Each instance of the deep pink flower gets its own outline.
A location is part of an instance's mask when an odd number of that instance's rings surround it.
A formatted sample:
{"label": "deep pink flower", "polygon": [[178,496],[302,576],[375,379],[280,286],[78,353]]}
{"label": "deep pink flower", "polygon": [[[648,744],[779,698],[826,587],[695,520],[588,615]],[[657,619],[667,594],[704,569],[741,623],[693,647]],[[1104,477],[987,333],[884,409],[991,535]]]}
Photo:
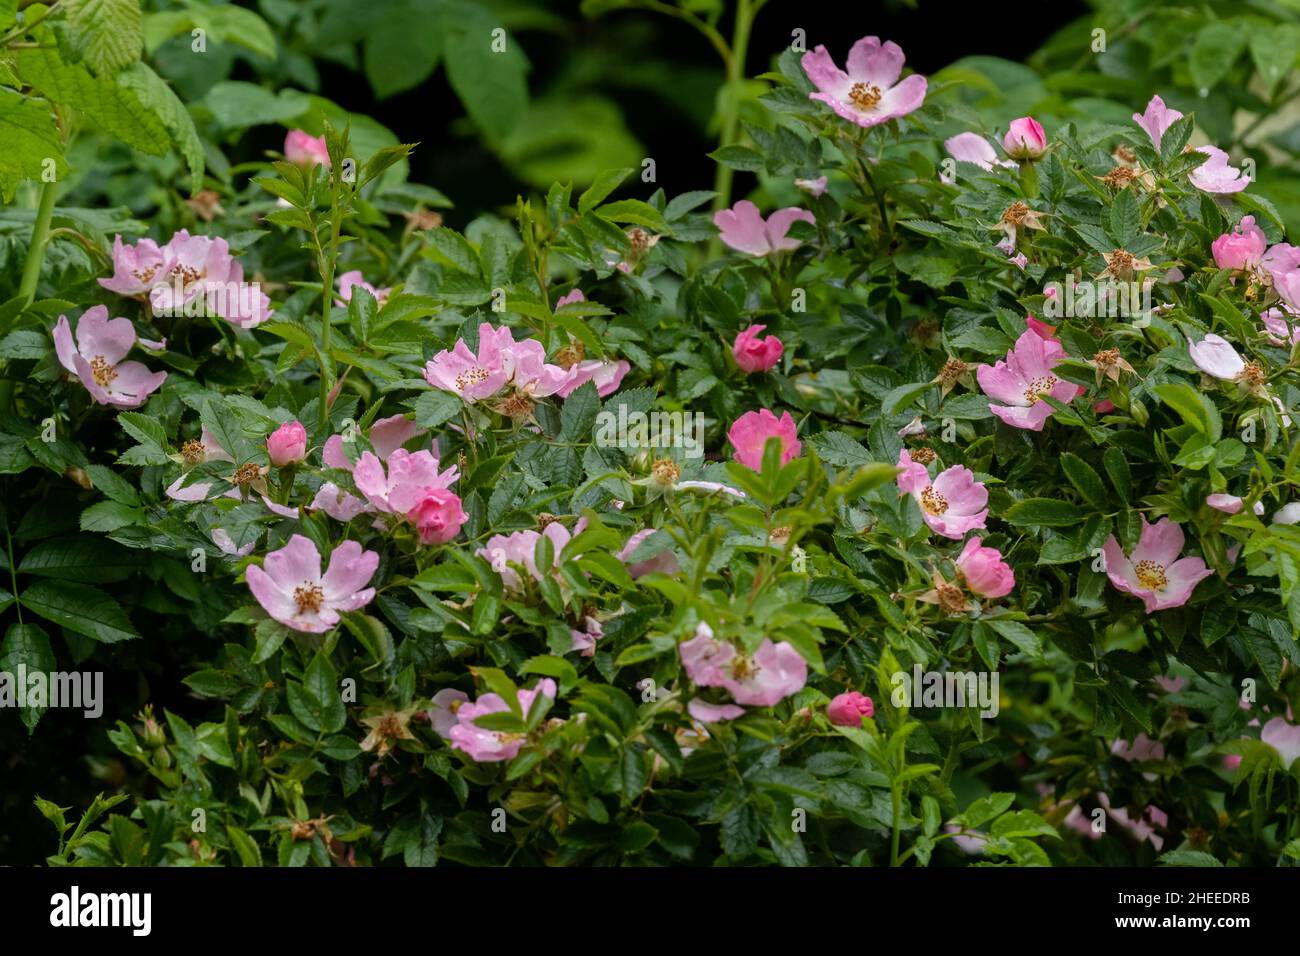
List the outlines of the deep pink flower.
{"label": "deep pink flower", "polygon": [[[381,462],[386,462],[391,454],[412,438],[424,434],[425,430],[402,414],[375,421],[370,427],[369,440],[375,454]],[[337,520],[346,522],[360,514],[374,509],[359,498],[330,481],[325,481],[320,487],[310,506],[313,510],[322,510]],[[327,439],[322,454],[324,466],[352,473],[354,468],[344,449],[344,437],[337,434]]]}
{"label": "deep pink flower", "polygon": [[781,445],[781,464],[785,465],[800,454],[802,446],[797,437],[795,423],[787,410],[779,420],[770,410],[765,408],[758,411],[746,412],[733,423],[728,432],[728,438],[735,449],[735,460],[757,472],[761,470],[764,447],[769,438],[779,438]]}
{"label": "deep pink flower", "polygon": [[757,256],[796,249],[801,244],[800,240],[788,238],[787,232],[794,221],[816,222],[812,213],[797,207],[789,207],[775,211],[768,219],[764,220],[757,206],[748,200],[740,200],[730,209],[720,210],[714,214],[714,224],[719,229],[721,240],[728,246],[738,251]]}
{"label": "deep pink flower", "polygon": [[1212,244],[1213,258],[1218,268],[1241,270],[1252,269],[1260,265],[1267,247],[1267,240],[1265,234],[1256,224],[1253,216],[1248,215],[1243,217],[1239,224],[1231,232],[1220,235]]}
{"label": "deep pink flower", "polygon": [[421,545],[444,544],[456,537],[464,523],[468,520],[468,515],[463,511],[461,499],[454,493],[444,489],[431,489],[425,491],[424,495],[406,516],[415,525]]}
{"label": "deep pink flower", "polygon": [[1018,338],[1013,349],[1007,353],[1006,358],[992,365],[982,364],[976,369],[976,376],[983,392],[1003,405],[990,403],[989,410],[1007,424],[1022,429],[1041,431],[1045,422],[1054,412],[1052,406],[1040,399],[1046,395],[1066,404],[1083,393],[1084,389],[1055,376],[1052,371],[1065,355],[1059,340],[1043,338],[1030,328]]}
{"label": "deep pink flower", "polygon": [[972,472],[963,466],[953,466],[940,473],[932,484],[925,466],[913,461],[908,450],[902,449],[898,463],[901,471],[895,480],[901,492],[910,495],[917,501],[924,521],[934,532],[953,540],[959,540],[970,530],[984,528],[988,513],[987,504],[988,494],[985,486],[975,480]]}
{"label": "deep pink flower", "polygon": [[1031,117],[1022,117],[1011,122],[1002,143],[1004,150],[1010,158],[1021,160],[1033,160],[1042,156],[1048,148],[1044,129],[1038,121]]}
{"label": "deep pink flower", "polygon": [[1027,314],[1026,322],[1028,328],[1044,340],[1055,340],[1056,327],[1036,318],[1031,314]]}
{"label": "deep pink flower", "polygon": [[459,477],[458,468],[454,465],[439,473],[439,460],[430,450],[411,452],[399,448],[391,453],[387,460],[387,468],[371,451],[364,452],[353,470],[353,481],[372,507],[381,512],[408,515],[432,492],[449,488]]}
{"label": "deep pink flower", "polygon": [[309,538],[294,533],[282,549],[268,553],[262,566],[250,565],[245,572],[247,583],[254,596],[272,618],[291,629],[311,633],[324,633],[339,623],[339,612],[356,610],[371,602],[375,589],[366,587],[378,567],[379,555],[373,551],[364,551],[357,541],[347,540],[332,551],[327,571],[321,575],[321,554]]}
{"label": "deep pink flower", "polygon": [[768,371],[778,363],[783,353],[783,342],[775,335],[760,340],[759,335],[766,329],[765,325],[754,324],[750,326],[738,334],[733,344],[732,352],[738,366],[743,371],[749,374]]}
{"label": "deep pink flower", "polygon": [[721,686],[728,690],[737,703],[752,706],[772,706],[803,688],[807,679],[807,663],[791,643],[783,642],[775,643],[765,638],[751,657],[737,652],[721,667]]}
{"label": "deep pink flower", "polygon": [[338,278],[339,295],[334,304],[344,308],[351,300],[354,288],[359,287],[370,293],[376,300],[377,304],[381,307],[386,304],[392,289],[388,288],[379,289],[364,280],[361,270],[353,270],[344,273]]}
{"label": "deep pink flower", "polygon": [[1182,528],[1165,517],[1152,526],[1143,515],[1139,542],[1129,557],[1125,555],[1114,535],[1108,538],[1103,549],[1107,576],[1117,589],[1142,600],[1148,614],[1161,610],[1181,606],[1186,603],[1198,583],[1213,573],[1199,557],[1179,558],[1185,539]]}
{"label": "deep pink flower", "polygon": [[310,167],[320,164],[329,169],[331,163],[324,135],[314,137],[302,130],[294,129],[289,131],[286,137],[283,150],[286,160],[293,164]]}
{"label": "deep pink flower", "polygon": [[981,537],[972,537],[967,542],[955,563],[971,592],[990,599],[1003,597],[1012,591],[1015,581],[1014,573],[998,549],[982,546]]}
{"label": "deep pink flower", "polygon": [[267,439],[267,449],[271,463],[278,468],[301,461],[305,458],[308,438],[305,428],[299,421],[295,420],[281,424]]}
{"label": "deep pink flower", "polygon": [[1176,121],[1182,118],[1183,114],[1179,111],[1167,108],[1159,95],[1154,95],[1148,103],[1143,114],[1133,114],[1133,120],[1148,133],[1156,150],[1160,149],[1162,137],[1166,130]]}
{"label": "deep pink flower", "polygon": [[121,235],[115,235],[112,257],[114,275],[110,278],[97,280],[102,287],[126,297],[144,298],[156,284],[164,281],[172,266],[164,252],[152,239],[143,238],[133,245],[123,243]]}
{"label": "deep pink flower", "polygon": [[61,366],[79,378],[96,403],[125,408],[138,408],[166,380],[167,372],[152,372],[140,362],[122,361],[135,343],[136,335],[133,324],[126,318],[109,318],[107,306],[97,305],[85,311],[78,322],[75,339],[67,316],[60,316],[53,330],[55,350]]}
{"label": "deep pink flower", "polygon": [[842,726],[861,727],[863,718],[871,718],[874,713],[874,704],[871,698],[856,691],[850,691],[837,695],[827,706],[827,716],[831,723]]}
{"label": "deep pink flower", "polygon": [[905,58],[900,47],[891,41],[882,44],[878,37],[864,37],[855,43],[849,53],[845,72],[839,69],[824,46],[820,45],[800,58],[803,69],[818,91],[809,94],[810,98],[824,102],[838,115],[862,127],[871,127],[911,113],[923,104],[927,87],[927,80],[916,73],[898,81]]}
{"label": "deep pink flower", "polygon": [[1230,165],[1228,161],[1228,154],[1215,146],[1203,146],[1196,151],[1211,157],[1191,172],[1188,179],[1193,186],[1202,191],[1213,194],[1232,194],[1245,190],[1252,180],[1239,169]]}
{"label": "deep pink flower", "polygon": [[[490,693],[480,696],[474,703],[462,702],[456,709],[457,722],[448,732],[452,749],[460,750],[477,762],[498,762],[514,759],[526,741],[525,735],[487,730],[474,724],[475,719],[490,714],[507,712],[511,708],[498,694]],[[521,689],[517,691],[517,699],[521,713],[525,716],[529,713],[536,697],[540,694],[554,700],[557,689],[554,680],[543,677],[534,689]]]}
{"label": "deep pink flower", "polygon": [[1281,715],[1268,721],[1263,727],[1260,734],[1260,740],[1274,749],[1279,755],[1284,768],[1290,769],[1300,756],[1300,725],[1290,723]]}

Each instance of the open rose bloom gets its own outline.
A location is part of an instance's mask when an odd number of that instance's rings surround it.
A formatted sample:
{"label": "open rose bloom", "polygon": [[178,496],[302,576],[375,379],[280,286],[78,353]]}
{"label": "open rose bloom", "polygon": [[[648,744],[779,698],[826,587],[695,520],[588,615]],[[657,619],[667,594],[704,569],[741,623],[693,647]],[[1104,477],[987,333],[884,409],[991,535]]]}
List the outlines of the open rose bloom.
{"label": "open rose bloom", "polygon": [[787,464],[800,453],[802,447],[796,435],[796,426],[788,411],[778,419],[768,408],[745,413],[734,422],[728,432],[728,438],[735,449],[735,457],[738,462],[756,471],[761,470],[764,451],[769,438],[777,438],[781,446],[781,465]]}
{"label": "open rose bloom", "polygon": [[1051,405],[1041,399],[1047,396],[1067,404],[1085,392],[1082,388],[1057,376],[1053,370],[1064,356],[1064,349],[1057,339],[1045,339],[1031,328],[1021,335],[1005,358],[992,365],[981,364],[975,372],[982,391],[995,401],[988,406],[990,411],[1009,426],[1034,431],[1041,431],[1046,421],[1055,412]]}
{"label": "open rose bloom", "polygon": [[857,41],[849,52],[845,70],[839,69],[824,46],[820,45],[802,56],[801,64],[808,77],[817,88],[809,97],[827,104],[839,116],[859,126],[870,127],[907,115],[920,107],[925,99],[927,82],[924,77],[914,74],[900,80],[904,59],[902,48],[891,41],[882,43],[878,37],[868,36]]}
{"label": "open rose bloom", "polygon": [[366,551],[355,541],[345,541],[332,551],[327,570],[321,574],[321,553],[310,539],[295,533],[283,548],[267,554],[261,567],[250,564],[245,573],[249,588],[258,602],[273,619],[294,630],[312,633],[326,632],[340,622],[340,612],[359,610],[373,599],[375,590],[367,586],[378,567],[379,555],[373,551]]}
{"label": "open rose bloom", "polygon": [[1113,534],[1108,538],[1103,549],[1106,573],[1112,584],[1119,590],[1142,600],[1148,614],[1186,604],[1198,582],[1214,574],[1200,557],[1180,557],[1186,540],[1182,528],[1163,517],[1153,526],[1143,517],[1139,543],[1129,555],[1125,554]]}
{"label": "open rose bloom", "polygon": [[60,315],[52,334],[59,363],[79,379],[96,403],[125,408],[138,408],[162,385],[167,376],[166,372],[153,372],[137,361],[123,361],[137,340],[132,322],[125,318],[109,318],[108,307],[100,305],[87,310],[78,322],[75,338],[67,318]]}
{"label": "open rose bloom", "polygon": [[970,530],[984,528],[988,512],[987,506],[988,494],[984,485],[975,480],[973,473],[962,465],[948,468],[931,481],[925,466],[913,460],[905,448],[901,453],[898,465],[901,470],[896,479],[900,492],[912,496],[920,507],[922,518],[930,529],[947,538],[959,540]]}

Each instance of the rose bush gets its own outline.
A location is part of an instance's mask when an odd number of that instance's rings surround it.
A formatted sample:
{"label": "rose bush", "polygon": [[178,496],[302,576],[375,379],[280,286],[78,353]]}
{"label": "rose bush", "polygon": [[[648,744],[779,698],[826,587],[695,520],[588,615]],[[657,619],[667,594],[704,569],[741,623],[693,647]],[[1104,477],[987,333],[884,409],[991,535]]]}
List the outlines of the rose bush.
{"label": "rose bush", "polygon": [[[1300,449],[1293,420],[1300,391],[1300,254],[1215,113],[1201,126],[1176,78],[1145,72],[1103,109],[1049,104],[1038,115],[970,98],[981,76],[970,64],[924,78],[888,38],[843,36],[778,55],[743,135],[714,153],[724,169],[760,175],[754,199],[650,188],[619,168],[578,189],[562,182],[456,230],[437,222],[445,197],[405,180],[410,152],[325,102],[291,118],[278,158],[231,167],[136,50],[93,45],[79,5],[1,7],[0,117],[23,119],[18,144],[0,165],[4,197],[43,182],[1,316],[0,469],[6,475],[6,628],[0,670],[104,669],[139,677],[113,683],[118,793],[68,815],[50,793],[28,795],[57,829],[56,863],[279,865],[584,864],[1274,863],[1300,859],[1300,529]],[[137,150],[181,153],[188,166],[156,168],[160,182],[208,187],[145,224],[116,209],[55,206],[57,177],[41,179],[42,149],[60,173],[71,158],[72,114]],[[993,677],[990,701],[941,699],[922,674]],[[1275,63],[1252,48],[1226,66],[1276,85]],[[28,705],[20,716],[39,742],[43,711]],[[181,693],[157,660],[184,668]]]}

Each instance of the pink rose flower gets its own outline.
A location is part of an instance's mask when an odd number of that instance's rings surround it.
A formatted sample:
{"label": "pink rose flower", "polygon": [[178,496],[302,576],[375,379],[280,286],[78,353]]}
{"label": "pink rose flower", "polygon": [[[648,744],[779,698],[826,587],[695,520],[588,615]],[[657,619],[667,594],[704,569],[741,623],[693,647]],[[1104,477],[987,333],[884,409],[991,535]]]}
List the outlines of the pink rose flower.
{"label": "pink rose flower", "polygon": [[744,708],[733,704],[715,704],[709,703],[699,698],[694,698],[687,704],[687,709],[692,718],[698,722],[708,724],[742,717],[745,712]]}
{"label": "pink rose flower", "polygon": [[1041,399],[1046,395],[1066,404],[1084,393],[1084,389],[1055,376],[1051,370],[1064,358],[1064,349],[1057,339],[1044,339],[1032,328],[1019,337],[1007,356],[993,365],[982,364],[976,368],[977,379],[983,392],[1001,404],[990,403],[989,410],[1008,425],[1026,430],[1041,431],[1046,421],[1054,412],[1053,407]]}
{"label": "pink rose flower", "polygon": [[1003,597],[1012,591],[1015,581],[1014,574],[998,549],[982,546],[980,537],[972,537],[967,542],[955,563],[971,592],[990,599]]}
{"label": "pink rose flower", "polygon": [[482,323],[479,328],[478,354],[471,352],[463,339],[458,339],[452,351],[443,350],[427,363],[423,377],[433,386],[460,396],[467,404],[495,396],[509,381],[513,372],[513,358],[510,352],[514,345],[513,334],[509,328],[496,329],[489,323]]}
{"label": "pink rose flower", "polygon": [[1253,216],[1244,216],[1234,231],[1220,235],[1212,244],[1213,258],[1218,268],[1241,270],[1252,269],[1260,265],[1266,250],[1267,242],[1265,234],[1256,224]]}
{"label": "pink rose flower", "polygon": [[445,688],[433,696],[431,709],[426,712],[431,725],[435,732],[441,737],[445,739],[449,738],[451,728],[455,726],[459,721],[457,713],[461,705],[469,700],[468,695],[461,691],[453,688]]}
{"label": "pink rose flower", "polygon": [[800,454],[802,446],[796,435],[796,426],[788,411],[779,419],[769,410],[765,408],[758,411],[746,412],[733,423],[728,432],[728,438],[735,449],[734,459],[754,471],[761,471],[764,448],[769,438],[779,438],[781,445],[781,464],[785,465]]}
{"label": "pink rose flower", "polygon": [[778,363],[783,353],[783,342],[774,335],[761,340],[758,335],[765,330],[767,326],[755,324],[740,332],[734,341],[732,351],[738,367],[743,371],[749,374],[768,371]]}
{"label": "pink rose flower", "polygon": [[1278,716],[1268,721],[1263,727],[1260,734],[1260,740],[1271,747],[1278,753],[1284,768],[1290,769],[1300,756],[1300,725],[1288,723],[1284,717]]}
{"label": "pink rose flower", "polygon": [[102,287],[125,297],[142,298],[171,271],[172,264],[157,243],[148,238],[142,238],[134,245],[124,244],[121,235],[115,235],[112,257],[114,273],[110,278],[97,280]]}
{"label": "pink rose flower", "polygon": [[1279,308],[1272,308],[1261,314],[1261,320],[1264,332],[1270,344],[1279,347],[1290,347],[1300,342],[1300,323],[1293,323],[1290,315]]}
{"label": "pink rose flower", "polygon": [[679,573],[679,565],[674,552],[667,547],[637,562],[632,562],[632,558],[643,543],[655,533],[655,528],[647,528],[633,534],[617,555],[618,559],[627,565],[627,569],[632,578],[636,579],[650,573],[658,572],[671,575]]}
{"label": "pink rose flower", "polygon": [[916,73],[898,81],[905,58],[902,49],[890,40],[882,44],[878,37],[864,37],[855,43],[849,53],[845,72],[838,68],[824,46],[820,45],[800,58],[803,69],[818,91],[809,94],[809,98],[826,103],[837,115],[860,126],[868,128],[911,113],[923,104],[927,87],[927,80]]}
{"label": "pink rose flower", "polygon": [[246,581],[255,598],[273,619],[294,630],[311,633],[322,633],[337,625],[340,619],[339,612],[354,611],[368,604],[374,597],[375,589],[366,587],[378,567],[379,555],[373,551],[364,551],[357,541],[347,540],[332,551],[327,571],[321,575],[321,554],[309,538],[294,533],[282,549],[268,553],[262,566],[250,565],[245,572]]}
{"label": "pink rose flower", "polygon": [[1047,144],[1044,129],[1038,121],[1031,117],[1022,117],[1011,122],[1002,144],[1005,151],[1010,158],[1021,160],[1031,160],[1038,159],[1046,152]]}
{"label": "pink rose flower", "polygon": [[974,132],[964,132],[944,140],[944,147],[951,157],[959,162],[970,163],[986,171],[991,171],[995,165],[1014,168],[1016,163],[1000,160],[994,146],[983,136]]}
{"label": "pink rose flower", "polygon": [[[501,577],[503,584],[508,590],[519,591],[524,587],[517,569],[522,568],[536,581],[540,582],[544,576],[553,576],[561,558],[561,553],[570,540],[585,529],[585,519],[580,519],[571,534],[559,521],[551,522],[540,532],[529,530],[518,531],[508,535],[495,535],[475,553],[484,558]],[[536,545],[543,535],[551,540],[553,555],[553,565],[544,572],[536,566]]]}
{"label": "pink rose flower", "polygon": [[577,651],[584,657],[593,657],[597,641],[603,636],[603,627],[598,619],[591,616],[585,616],[582,629],[571,629],[572,644],[570,648],[570,652]]}
{"label": "pink rose flower", "polygon": [[364,495],[371,506],[379,512],[408,515],[432,492],[448,489],[459,477],[458,468],[454,465],[440,473],[438,460],[429,449],[410,453],[400,448],[391,453],[387,460],[387,468],[373,452],[364,452],[353,470],[353,478],[357,488]]}
{"label": "pink rose flower", "polygon": [[324,135],[314,137],[302,130],[294,129],[289,131],[286,137],[283,151],[287,161],[297,165],[311,167],[319,164],[329,168],[331,163]]}
{"label": "pink rose flower", "polygon": [[1143,114],[1133,114],[1133,120],[1149,135],[1155,148],[1159,151],[1164,133],[1174,122],[1182,118],[1183,114],[1179,111],[1167,108],[1159,95],[1154,95],[1148,103]]}
{"label": "pink rose flower", "polygon": [[[207,429],[203,429],[196,445],[187,443],[186,451],[193,457],[185,459],[187,464],[197,465],[212,461],[233,462],[233,458],[221,447],[213,435]],[[194,482],[184,486],[184,473],[165,489],[165,494],[174,500],[185,502],[206,501],[212,482]],[[239,490],[231,486],[222,497],[240,498]]]}
{"label": "pink rose flower", "polygon": [[[462,702],[456,710],[457,723],[448,730],[452,749],[460,750],[477,762],[496,762],[512,760],[527,740],[523,734],[492,731],[478,726],[473,722],[478,717],[510,711],[509,705],[496,693],[481,695],[474,703]],[[545,677],[531,690],[519,689],[516,695],[521,713],[527,716],[536,697],[540,694],[554,700],[557,690],[554,680]]]}
{"label": "pink rose flower", "polygon": [[338,278],[339,296],[334,303],[341,307],[346,307],[351,300],[354,288],[360,287],[372,295],[380,307],[384,306],[387,302],[392,288],[378,289],[364,280],[361,270],[353,270],[344,273]]}
{"label": "pink rose flower", "polygon": [[267,449],[271,463],[278,468],[301,461],[305,458],[308,438],[305,428],[299,421],[295,420],[281,424],[267,439]]}
{"label": "pink rose flower", "polygon": [[1188,179],[1193,186],[1202,191],[1212,194],[1233,194],[1246,189],[1251,180],[1239,169],[1228,164],[1228,154],[1215,146],[1203,146],[1196,151],[1211,157],[1191,172]]}
{"label": "pink rose flower", "polygon": [[429,489],[407,515],[408,520],[415,525],[421,545],[444,544],[456,537],[468,517],[462,508],[462,500],[456,495],[446,489]]}
{"label": "pink rose flower", "polygon": [[1229,342],[1216,334],[1210,333],[1199,343],[1189,341],[1188,350],[1195,365],[1203,372],[1217,379],[1231,381],[1239,379],[1246,368],[1246,362]]}
{"label": "pink rose flower", "polygon": [[1027,327],[1044,340],[1055,340],[1056,327],[1036,318],[1032,314],[1028,314],[1026,318]]}
{"label": "pink rose flower", "polygon": [[763,256],[776,252],[796,249],[801,244],[800,240],[787,238],[788,230],[794,221],[816,222],[815,217],[811,212],[795,207],[784,208],[773,213],[770,218],[764,220],[757,206],[748,200],[740,200],[732,208],[716,212],[713,220],[720,233],[721,241],[733,249],[752,255]]}
{"label": "pink rose flower", "polygon": [[735,647],[728,642],[716,640],[710,626],[704,622],[699,622],[693,637],[679,645],[679,653],[688,678],[698,687],[713,687],[722,685],[723,677],[721,668],[735,655]]}
{"label": "pink rose flower", "polygon": [[152,372],[140,362],[123,360],[137,340],[134,326],[128,318],[109,318],[107,306],[97,305],[85,311],[77,324],[75,342],[70,324],[66,316],[60,316],[53,330],[55,351],[61,365],[80,380],[96,403],[112,405],[121,408],[138,408],[167,378],[167,372]]}
{"label": "pink rose flower", "polygon": [[721,667],[721,684],[739,704],[753,706],[772,706],[803,688],[807,678],[807,663],[791,643],[784,642],[774,643],[766,637],[751,657],[738,652],[732,655]]}
{"label": "pink rose flower", "polygon": [[1107,576],[1117,589],[1142,600],[1148,613],[1184,605],[1199,582],[1213,573],[1199,557],[1179,558],[1185,539],[1182,528],[1165,517],[1152,526],[1143,515],[1139,543],[1130,556],[1125,555],[1113,534],[1108,538],[1103,549]]}
{"label": "pink rose flower", "polygon": [[871,698],[856,691],[849,691],[838,695],[827,705],[827,716],[832,724],[860,728],[863,718],[871,718],[874,713],[874,704]]}
{"label": "pink rose flower", "polygon": [[925,466],[912,460],[908,450],[902,449],[898,465],[902,470],[895,480],[902,494],[910,494],[918,502],[924,522],[935,532],[953,540],[959,540],[970,530],[984,528],[988,512],[987,506],[988,492],[983,484],[975,480],[972,472],[963,466],[952,466],[944,471],[931,483]]}

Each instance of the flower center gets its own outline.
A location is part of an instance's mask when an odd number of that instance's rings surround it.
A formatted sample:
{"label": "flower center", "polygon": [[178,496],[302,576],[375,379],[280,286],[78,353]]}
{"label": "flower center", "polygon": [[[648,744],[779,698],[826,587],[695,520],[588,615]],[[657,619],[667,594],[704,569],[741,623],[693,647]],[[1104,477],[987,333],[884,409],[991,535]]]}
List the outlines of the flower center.
{"label": "flower center", "polygon": [[852,104],[861,110],[871,110],[878,105],[882,97],[882,93],[879,87],[865,83],[859,82],[854,84],[849,93],[849,98]]}
{"label": "flower center", "polygon": [[671,486],[675,484],[680,475],[680,468],[671,459],[658,459],[652,464],[651,471],[653,479],[657,484],[664,486]]}
{"label": "flower center", "polygon": [[931,447],[923,446],[911,450],[910,454],[913,462],[924,465],[927,465],[937,459],[937,454]]}
{"label": "flower center", "polygon": [[463,393],[471,386],[481,383],[489,377],[489,372],[481,367],[477,367],[461,372],[456,379],[456,386],[458,391]]}
{"label": "flower center", "polygon": [[940,383],[951,386],[956,383],[960,378],[968,372],[969,366],[964,362],[955,358],[949,358],[945,363],[939,374]]}
{"label": "flower center", "polygon": [[324,597],[323,591],[319,585],[314,583],[297,587],[294,592],[294,597],[299,613],[318,612],[321,608]]}
{"label": "flower center", "polygon": [[1119,190],[1124,188],[1138,178],[1138,172],[1126,166],[1116,166],[1099,179],[1108,186]]}
{"label": "flower center", "polygon": [[557,351],[555,358],[555,363],[562,368],[568,369],[582,361],[585,355],[585,348],[582,342],[574,341]]}
{"label": "flower center", "polygon": [[1252,361],[1245,364],[1239,376],[1241,380],[1253,387],[1257,387],[1265,383],[1266,378],[1266,374],[1263,368],[1256,362]]}
{"label": "flower center", "polygon": [[935,490],[932,484],[921,491],[920,502],[925,511],[932,515],[938,516],[943,514],[949,509],[949,504],[946,498]]}
{"label": "flower center", "polygon": [[205,447],[201,441],[197,439],[189,439],[182,445],[181,452],[182,456],[185,462],[192,465],[200,463],[204,461],[206,456],[206,451]]}
{"label": "flower center", "polygon": [[1044,395],[1049,394],[1058,382],[1055,376],[1049,375],[1034,378],[1030,382],[1024,393],[1026,401],[1032,404],[1036,402]]}
{"label": "flower center", "polygon": [[250,485],[258,480],[262,477],[260,467],[254,463],[247,463],[238,467],[233,476],[234,484],[241,486],[246,486]]}
{"label": "flower center", "polygon": [[958,613],[966,610],[967,606],[965,596],[960,588],[950,583],[940,583],[936,589],[940,606],[946,613]]}
{"label": "flower center", "polygon": [[1164,589],[1169,582],[1163,566],[1148,560],[1144,560],[1137,563],[1135,569],[1135,575],[1140,585],[1145,589],[1155,591]]}
{"label": "flower center", "polygon": [[1125,279],[1132,275],[1135,265],[1135,257],[1125,249],[1115,249],[1110,257],[1108,264],[1108,271],[1117,278]]}
{"label": "flower center", "polygon": [[527,394],[521,391],[515,391],[495,404],[494,410],[513,419],[522,420],[529,418],[533,412],[535,404]]}
{"label": "flower center", "polygon": [[171,275],[180,277],[184,286],[188,286],[200,279],[202,274],[197,270],[192,267],[181,264],[179,264],[171,270]]}
{"label": "flower center", "polygon": [[106,387],[116,378],[118,374],[112,365],[105,360],[103,356],[95,356],[90,363],[94,380],[100,387]]}
{"label": "flower center", "polygon": [[758,674],[759,670],[758,666],[749,658],[743,655],[738,655],[733,660],[730,667],[733,678],[739,681],[743,681],[752,677]]}
{"label": "flower center", "polygon": [[1094,357],[1094,361],[1098,366],[1107,367],[1115,365],[1120,360],[1120,351],[1116,348],[1112,348],[1098,351]]}
{"label": "flower center", "polygon": [[156,264],[147,268],[140,270],[133,270],[133,274],[141,284],[147,284],[152,280],[157,270],[158,266]]}
{"label": "flower center", "polygon": [[1001,218],[1001,222],[1011,225],[1017,226],[1023,224],[1031,211],[1029,206],[1024,201],[1015,201],[1005,210]]}

